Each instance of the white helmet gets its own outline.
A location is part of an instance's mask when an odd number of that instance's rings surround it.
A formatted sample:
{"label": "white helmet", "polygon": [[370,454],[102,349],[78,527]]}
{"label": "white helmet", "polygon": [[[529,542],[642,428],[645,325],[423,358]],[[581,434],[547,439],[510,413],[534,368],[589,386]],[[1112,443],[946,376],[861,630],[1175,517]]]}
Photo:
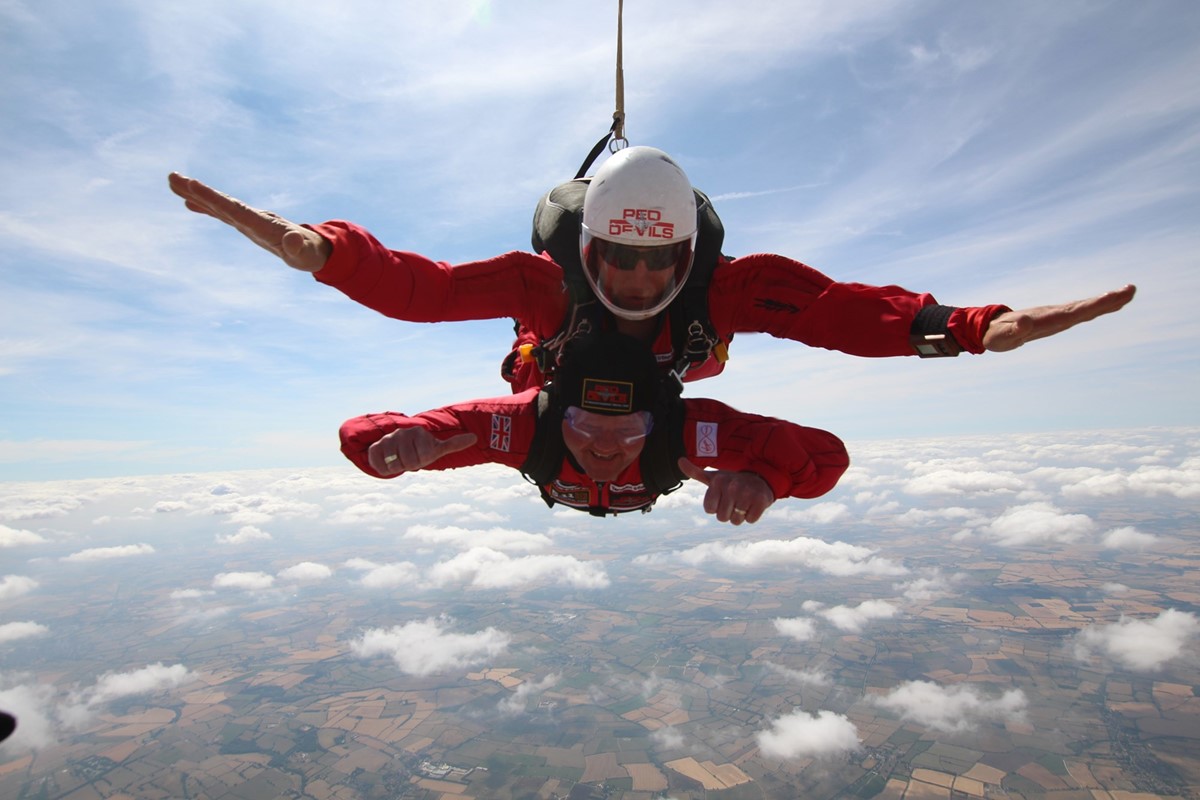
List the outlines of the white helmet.
{"label": "white helmet", "polygon": [[[697,230],[697,210],[694,192],[685,172],[665,153],[652,147],[638,146],[624,149],[611,156],[594,175],[585,193],[580,249],[585,275],[596,296],[615,316],[638,321],[662,312],[683,287],[692,267]],[[640,263],[646,272],[636,271]]]}

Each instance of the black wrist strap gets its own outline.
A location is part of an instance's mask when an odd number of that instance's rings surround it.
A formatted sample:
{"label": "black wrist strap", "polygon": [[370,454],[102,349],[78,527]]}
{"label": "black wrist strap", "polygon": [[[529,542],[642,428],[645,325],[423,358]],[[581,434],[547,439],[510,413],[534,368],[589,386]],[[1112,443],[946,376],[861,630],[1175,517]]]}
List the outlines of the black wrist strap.
{"label": "black wrist strap", "polygon": [[921,308],[915,317],[910,327],[910,343],[918,356],[924,358],[957,356],[962,348],[948,329],[949,319],[956,307],[935,304]]}

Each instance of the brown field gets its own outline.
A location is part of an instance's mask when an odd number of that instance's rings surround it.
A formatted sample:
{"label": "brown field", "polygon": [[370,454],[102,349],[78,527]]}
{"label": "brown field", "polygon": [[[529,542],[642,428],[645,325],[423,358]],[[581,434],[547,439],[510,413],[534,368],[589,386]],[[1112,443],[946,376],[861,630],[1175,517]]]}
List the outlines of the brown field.
{"label": "brown field", "polygon": [[741,783],[750,782],[751,778],[733,764],[717,765],[711,761],[697,762],[692,756],[665,763],[666,766],[702,784],[706,790],[713,791],[727,788]]}
{"label": "brown field", "polygon": [[622,778],[627,776],[626,770],[617,763],[617,753],[611,752],[586,756],[584,773],[580,780],[585,783],[598,782],[613,778]]}
{"label": "brown field", "polygon": [[950,797],[950,788],[936,785],[914,780],[909,782],[904,796],[904,800],[944,800]]}
{"label": "brown field", "polygon": [[912,778],[915,780],[949,788],[953,784],[955,776],[953,774],[922,768],[912,769]]}
{"label": "brown field", "polygon": [[668,788],[668,782],[666,777],[655,765],[648,763],[640,764],[626,764],[625,768],[633,781],[633,791],[643,791],[650,792],[663,791]]}
{"label": "brown field", "polygon": [[979,763],[974,765],[971,769],[964,773],[963,777],[974,779],[986,784],[1000,785],[1006,772],[984,764]]}

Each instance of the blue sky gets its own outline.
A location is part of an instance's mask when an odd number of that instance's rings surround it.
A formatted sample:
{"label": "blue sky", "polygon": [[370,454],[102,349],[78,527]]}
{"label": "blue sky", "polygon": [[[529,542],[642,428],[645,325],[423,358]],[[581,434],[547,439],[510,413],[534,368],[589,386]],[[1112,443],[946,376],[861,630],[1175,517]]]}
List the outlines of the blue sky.
{"label": "blue sky", "polygon": [[[449,402],[505,393],[497,370],[512,328],[504,321],[417,326],[384,319],[283,265],[214,221],[187,212],[165,186],[174,169],[300,222],[350,218],[390,245],[454,262],[526,247],[533,202],[549,185],[571,176],[613,113],[616,3],[206,2],[190,4],[3,0],[0,11],[0,235],[0,480],[35,480],[272,467],[341,465],[336,430],[345,417],[386,409],[414,412]],[[1015,352],[937,361],[860,359],[760,337],[738,337],[726,373],[689,391],[834,431],[848,440],[1193,425],[1200,421],[1196,254],[1200,248],[1200,8],[1188,0],[1139,2],[631,2],[625,8],[625,94],[629,140],[667,149],[711,197],[727,226],[727,253],[781,252],[843,280],[902,285],[955,305],[1001,302],[1020,307],[1077,299],[1136,282],[1140,293],[1125,311]]]}

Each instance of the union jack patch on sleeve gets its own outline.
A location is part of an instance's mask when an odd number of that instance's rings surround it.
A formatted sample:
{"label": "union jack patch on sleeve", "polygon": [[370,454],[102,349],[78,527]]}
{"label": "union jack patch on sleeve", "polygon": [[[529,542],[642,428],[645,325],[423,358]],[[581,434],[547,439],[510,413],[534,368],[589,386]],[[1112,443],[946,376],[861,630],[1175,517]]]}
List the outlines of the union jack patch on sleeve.
{"label": "union jack patch on sleeve", "polygon": [[512,418],[508,416],[493,414],[491,420],[490,448],[502,452],[509,452],[510,448],[512,428]]}

